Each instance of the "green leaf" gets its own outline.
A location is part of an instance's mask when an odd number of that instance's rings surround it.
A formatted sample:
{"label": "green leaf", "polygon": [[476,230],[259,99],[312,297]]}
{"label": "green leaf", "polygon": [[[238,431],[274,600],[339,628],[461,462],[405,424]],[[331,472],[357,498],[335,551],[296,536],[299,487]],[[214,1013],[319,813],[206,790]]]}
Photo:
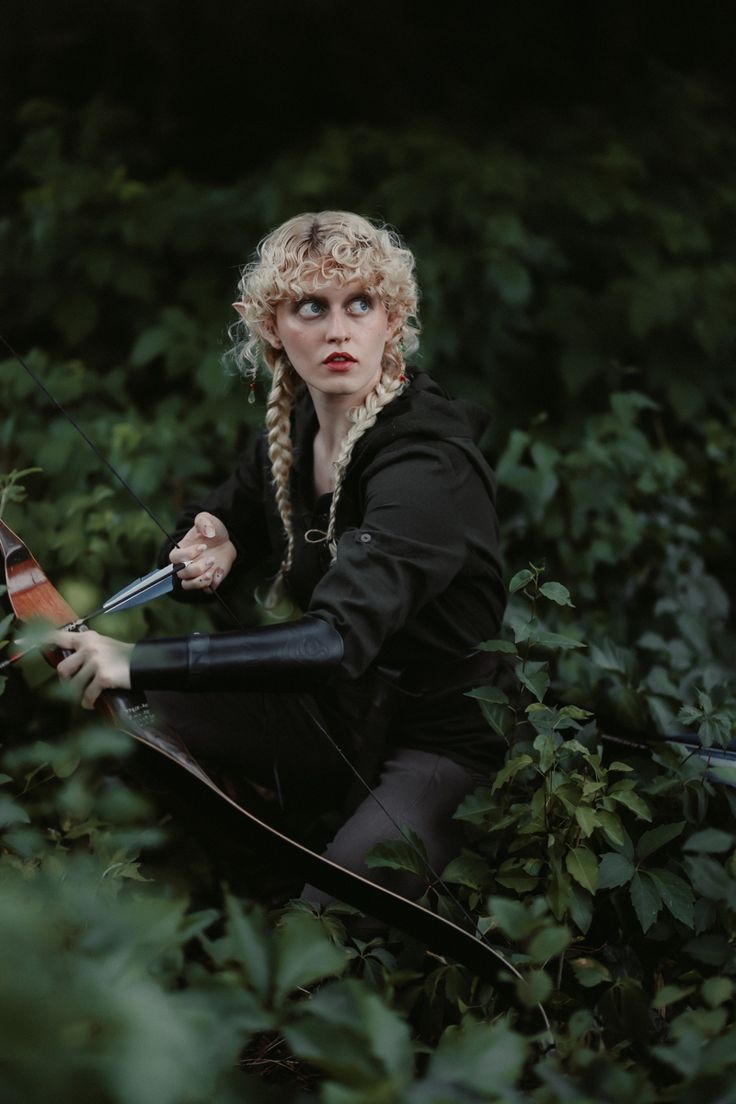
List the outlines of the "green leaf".
{"label": "green leaf", "polygon": [[732,998],[734,990],[734,984],[730,979],[722,977],[711,977],[704,981],[701,989],[705,1002],[712,1008],[718,1007]]}
{"label": "green leaf", "polygon": [[550,678],[548,672],[548,664],[543,662],[536,663],[528,662],[517,669],[517,676],[522,685],[528,689],[538,702],[542,702],[550,685]]}
{"label": "green leaf", "polygon": [[493,704],[508,705],[509,699],[505,692],[496,686],[490,686],[479,687],[469,691],[465,692],[465,696],[484,702]]}
{"label": "green leaf", "polygon": [[439,1101],[454,1098],[454,1093],[448,1095],[446,1086],[459,1084],[478,1095],[478,1099],[488,1099],[489,1086],[493,1086],[494,1097],[500,1098],[513,1087],[521,1075],[527,1052],[527,1046],[522,1036],[503,1023],[473,1022],[447,1028],[430,1060],[425,1080],[431,1084],[436,1081],[439,1089],[430,1099]]}
{"label": "green leaf", "polygon": [[646,803],[633,790],[629,789],[616,790],[612,789],[607,796],[628,808],[632,811],[641,819],[648,821],[652,819],[651,813]]}
{"label": "green leaf", "polygon": [[736,884],[722,864],[715,860],[701,854],[697,858],[689,857],[685,860],[686,868],[693,886],[700,894],[714,901],[728,901],[734,891]]}
{"label": "green leaf", "polygon": [[518,654],[518,650],[512,642],[499,639],[493,639],[482,643],[477,646],[478,650],[495,653]]}
{"label": "green leaf", "polygon": [[581,829],[584,836],[588,838],[599,825],[599,820],[597,812],[589,806],[585,805],[580,805],[575,810],[575,818]]}
{"label": "green leaf", "polygon": [[614,888],[622,885],[631,880],[635,872],[635,868],[632,862],[621,853],[608,852],[602,856],[599,869],[599,888]]}
{"label": "green leaf", "polygon": [[611,973],[605,965],[592,957],[584,956],[570,961],[577,980],[584,988],[592,988],[604,981],[611,981]]}
{"label": "green leaf", "polygon": [[623,825],[619,816],[606,810],[598,809],[597,814],[599,820],[600,826],[609,842],[615,846],[622,846],[624,841]]}
{"label": "green leaf", "polygon": [[481,700],[480,703],[481,710],[485,720],[497,735],[503,738],[513,729],[515,722],[515,713],[507,706]]}
{"label": "green leaf", "polygon": [[598,862],[594,853],[588,847],[580,846],[568,852],[565,860],[567,869],[572,878],[591,894],[595,894],[598,882]]}
{"label": "green leaf", "polygon": [[681,987],[674,985],[664,985],[657,993],[652,1003],[652,1008],[656,1010],[660,1010],[678,1002],[695,991],[695,986]]}
{"label": "green leaf", "polygon": [[402,830],[406,838],[381,842],[373,846],[364,857],[366,865],[372,867],[380,867],[411,872],[426,880],[428,876],[428,861],[425,845],[418,835],[409,826],[403,825]]}
{"label": "green leaf", "polygon": [[655,884],[646,872],[636,872],[631,880],[630,894],[633,906],[645,934],[654,922],[661,908],[661,899]]}
{"label": "green leaf", "polygon": [[593,896],[575,883],[571,883],[570,917],[582,934],[587,933],[593,918]]}
{"label": "green leaf", "polygon": [[637,860],[642,861],[675,838],[680,835],[685,825],[685,821],[661,825],[644,833],[638,841],[636,850]]}
{"label": "green leaf", "polygon": [[167,334],[163,327],[154,327],[143,331],[136,340],[130,355],[130,363],[135,367],[140,367],[148,364],[162,353],[166,347],[167,341]]}
{"label": "green leaf", "polygon": [[488,815],[494,813],[497,807],[497,800],[493,798],[490,788],[483,786],[469,794],[463,801],[453,815],[454,819],[463,820],[476,824],[482,825],[486,822]]}
{"label": "green leaf", "polygon": [[535,618],[518,627],[515,633],[516,644],[525,642],[554,650],[568,650],[587,647],[583,642],[571,637],[542,629]]}
{"label": "green leaf", "polygon": [[533,1007],[545,1001],[551,993],[553,988],[552,980],[543,969],[531,970],[525,977],[516,981],[515,986],[518,999],[527,1007]]}
{"label": "green leaf", "polygon": [[305,913],[293,913],[286,916],[277,930],[275,938],[277,951],[274,975],[274,999],[278,1004],[290,993],[299,987],[307,986],[327,976],[341,972],[347,964],[347,956],[344,950],[334,945],[328,938],[319,920]]}
{"label": "green leaf", "polygon": [[18,804],[7,794],[0,794],[0,828],[19,823],[30,823],[31,818],[26,810]]}
{"label": "green leaf", "polygon": [[672,872],[665,869],[656,868],[648,871],[656,886],[660,896],[665,905],[672,915],[690,928],[694,927],[693,909],[694,903],[694,894],[686,881]]}
{"label": "green leaf", "polygon": [[487,887],[492,878],[487,862],[480,856],[474,852],[464,851],[451,861],[442,873],[442,880],[456,884],[463,885],[480,891]]}
{"label": "green leaf", "polygon": [[523,588],[535,578],[534,572],[524,569],[514,575],[509,584],[509,594],[512,595]]}
{"label": "green leaf", "polygon": [[539,769],[544,774],[548,774],[554,763],[556,752],[556,742],[551,733],[542,733],[535,738],[533,745],[534,750],[538,752],[539,756]]}
{"label": "green leaf", "polygon": [[255,909],[252,914],[245,914],[239,902],[230,895],[226,895],[225,908],[228,925],[226,938],[222,941],[223,949],[227,948],[227,954],[243,965],[246,976],[256,993],[264,1000],[269,997],[271,953],[261,912]]}
{"label": "green leaf", "polygon": [[550,926],[535,934],[529,944],[527,951],[532,961],[543,963],[560,954],[568,947],[571,941],[571,935],[567,928],[562,926]]}
{"label": "green leaf", "polygon": [[540,593],[557,604],[563,606],[568,606],[574,608],[571,598],[570,593],[566,587],[557,582],[545,582],[539,589]]}
{"label": "green leaf", "polygon": [[702,853],[723,853],[732,849],[734,845],[734,836],[730,833],[714,828],[706,828],[692,835],[684,844],[684,850]]}
{"label": "green leaf", "polygon": [[532,758],[526,754],[522,754],[511,759],[499,770],[493,782],[490,793],[494,793],[514,778],[519,772],[533,763]]}
{"label": "green leaf", "polygon": [[528,937],[538,925],[539,921],[521,902],[510,898],[495,896],[490,896],[487,901],[487,909],[496,924],[506,935],[515,940],[522,940]]}

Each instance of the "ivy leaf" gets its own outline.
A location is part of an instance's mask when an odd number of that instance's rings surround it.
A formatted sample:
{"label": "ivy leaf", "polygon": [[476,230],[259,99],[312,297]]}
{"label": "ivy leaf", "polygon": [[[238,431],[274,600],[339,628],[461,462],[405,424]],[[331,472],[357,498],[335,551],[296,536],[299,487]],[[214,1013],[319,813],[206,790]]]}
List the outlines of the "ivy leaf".
{"label": "ivy leaf", "polygon": [[673,916],[690,928],[694,927],[693,911],[694,897],[692,890],[685,880],[672,872],[665,869],[656,868],[648,871],[655,884],[661,898],[667,908]]}
{"label": "ivy leaf", "polygon": [[548,664],[543,662],[536,663],[528,661],[524,666],[517,669],[517,676],[519,680],[541,704],[550,684],[550,678],[548,672]]}
{"label": "ivy leaf", "polygon": [[493,639],[482,643],[477,646],[478,650],[487,652],[511,654],[518,654],[518,650],[512,642],[499,639]]}
{"label": "ivy leaf", "polygon": [[577,927],[583,934],[587,933],[592,921],[593,913],[593,896],[576,884],[571,884],[570,916]]}
{"label": "ivy leaf", "polygon": [[604,810],[598,809],[597,814],[599,820],[600,826],[609,842],[616,846],[622,846],[624,842],[624,835],[623,826],[620,818],[617,814]]}
{"label": "ivy leaf", "polygon": [[544,775],[549,772],[555,761],[556,745],[555,741],[551,733],[542,733],[536,737],[533,744],[533,748],[539,753],[539,769]]}
{"label": "ivy leaf", "polygon": [[465,693],[465,696],[484,702],[492,704],[508,705],[508,697],[504,691],[497,687],[491,685],[476,688]]}
{"label": "ivy leaf", "polygon": [[566,859],[566,867],[572,878],[591,894],[595,894],[598,883],[599,869],[595,854],[588,847],[580,846],[568,852]]}
{"label": "ivy leaf", "polygon": [[30,817],[27,811],[13,800],[7,793],[0,795],[0,828],[6,827],[12,824],[23,823],[30,823]]}
{"label": "ivy leaf", "polygon": [[521,1074],[526,1055],[526,1043],[522,1036],[503,1023],[471,1023],[459,1027],[453,1026],[446,1029],[429,1063],[425,1080],[431,1084],[437,1082],[437,1091],[425,1099],[440,1100],[449,1099],[447,1086],[459,1084],[473,1093],[476,1099],[487,1098],[489,1085],[493,1085],[495,1095],[502,1097],[515,1083]]}
{"label": "ivy leaf", "polygon": [[449,863],[442,873],[442,879],[455,884],[463,885],[472,889],[481,890],[487,887],[491,879],[491,874],[487,863],[482,857],[471,851],[464,851]]}
{"label": "ivy leaf", "polygon": [[569,945],[571,941],[571,935],[567,928],[562,926],[550,926],[537,933],[531,940],[528,946],[527,951],[532,961],[542,963],[562,953]]}
{"label": "ivy leaf", "polygon": [[569,591],[566,587],[557,582],[546,582],[539,588],[541,594],[557,604],[563,606],[568,606],[574,608]]}
{"label": "ivy leaf", "polygon": [[[639,818],[648,821],[652,821],[652,815],[647,805],[642,798],[630,789],[626,789],[616,790],[615,788],[610,790],[608,796],[613,800],[625,806],[635,813]],[[623,782],[617,785],[625,785]]]}
{"label": "ivy leaf", "polygon": [[499,928],[511,939],[520,940],[527,938],[538,925],[538,919],[519,901],[507,897],[489,896],[487,903],[487,907],[490,914]]}
{"label": "ivy leaf", "polygon": [[580,805],[575,810],[575,818],[581,829],[587,839],[599,825],[598,812],[589,806],[585,805]]}
{"label": "ivy leaf", "polygon": [[734,836],[730,833],[714,828],[708,828],[696,833],[687,840],[684,845],[684,850],[702,853],[723,853],[730,850],[734,845]]}
{"label": "ivy leaf", "polygon": [[514,575],[509,584],[509,594],[512,595],[523,588],[535,578],[534,572],[524,569]]}
{"label": "ivy leaf", "polygon": [[384,867],[397,870],[408,871],[426,879],[428,870],[428,862],[425,845],[418,835],[409,826],[403,826],[402,830],[407,838],[384,841],[374,845],[367,853],[364,858],[366,865],[372,867]]}
{"label": "ivy leaf", "polygon": [[511,759],[497,773],[491,788],[491,793],[494,793],[512,779],[522,770],[533,763],[532,758],[526,754],[522,754]]}
{"label": "ivy leaf", "polygon": [[633,906],[644,933],[648,931],[656,919],[661,907],[662,902],[656,886],[646,872],[636,872],[631,880],[630,894]]}
{"label": "ivy leaf", "polygon": [[347,957],[344,950],[336,946],[328,938],[319,920],[305,913],[293,913],[286,916],[277,930],[275,938],[277,950],[274,975],[274,1001],[279,1003],[297,988],[309,985],[327,976],[341,972],[347,964]]}
{"label": "ivy leaf", "polygon": [[644,833],[637,843],[636,854],[639,861],[643,860],[681,834],[686,822],[678,822],[669,824],[661,825]]}
{"label": "ivy leaf", "polygon": [[621,853],[609,852],[602,856],[599,869],[599,888],[614,888],[622,885],[631,880],[635,872],[635,865]]}

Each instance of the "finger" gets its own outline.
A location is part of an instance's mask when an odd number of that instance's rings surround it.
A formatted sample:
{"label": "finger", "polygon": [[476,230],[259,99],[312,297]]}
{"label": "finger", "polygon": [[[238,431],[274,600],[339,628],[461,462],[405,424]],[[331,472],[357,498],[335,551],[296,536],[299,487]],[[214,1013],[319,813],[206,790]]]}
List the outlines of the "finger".
{"label": "finger", "polygon": [[214,559],[210,557],[205,560],[199,559],[195,561],[191,562],[177,574],[181,581],[198,579],[204,573],[209,572],[214,565]]}
{"label": "finger", "polygon": [[216,520],[210,513],[202,512],[195,517],[195,527],[198,533],[208,539],[213,539],[216,535]]}
{"label": "finger", "polygon": [[180,563],[184,561],[190,561],[207,551],[208,545],[204,543],[190,543],[182,542],[170,552],[168,558],[171,563]]}
{"label": "finger", "polygon": [[225,573],[223,569],[218,567],[214,572],[211,587],[213,591],[217,589],[222,581]]}
{"label": "finger", "polygon": [[81,670],[85,662],[83,653],[77,652],[73,652],[59,663],[56,668],[58,676],[64,681],[73,679],[76,674]]}

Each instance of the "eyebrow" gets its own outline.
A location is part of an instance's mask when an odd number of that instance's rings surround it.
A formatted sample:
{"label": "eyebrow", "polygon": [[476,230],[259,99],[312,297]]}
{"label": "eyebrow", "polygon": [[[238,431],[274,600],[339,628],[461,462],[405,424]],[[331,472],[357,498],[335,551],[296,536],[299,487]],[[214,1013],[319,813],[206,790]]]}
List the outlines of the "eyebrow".
{"label": "eyebrow", "polygon": [[[294,301],[294,306],[298,307],[308,302],[316,302],[321,305],[327,305],[328,301],[326,297],[315,292],[314,294],[307,294]],[[360,298],[373,299],[374,295],[366,289],[362,289],[364,290],[352,292],[345,297],[344,301],[347,302]]]}

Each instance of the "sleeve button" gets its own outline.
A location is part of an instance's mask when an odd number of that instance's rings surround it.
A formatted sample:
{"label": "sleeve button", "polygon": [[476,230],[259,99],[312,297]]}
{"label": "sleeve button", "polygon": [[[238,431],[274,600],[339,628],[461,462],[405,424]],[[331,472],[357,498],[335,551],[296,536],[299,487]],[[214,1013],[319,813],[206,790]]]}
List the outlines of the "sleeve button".
{"label": "sleeve button", "polygon": [[361,532],[358,536],[358,540],[362,543],[367,543],[371,542],[371,535],[365,532]]}

